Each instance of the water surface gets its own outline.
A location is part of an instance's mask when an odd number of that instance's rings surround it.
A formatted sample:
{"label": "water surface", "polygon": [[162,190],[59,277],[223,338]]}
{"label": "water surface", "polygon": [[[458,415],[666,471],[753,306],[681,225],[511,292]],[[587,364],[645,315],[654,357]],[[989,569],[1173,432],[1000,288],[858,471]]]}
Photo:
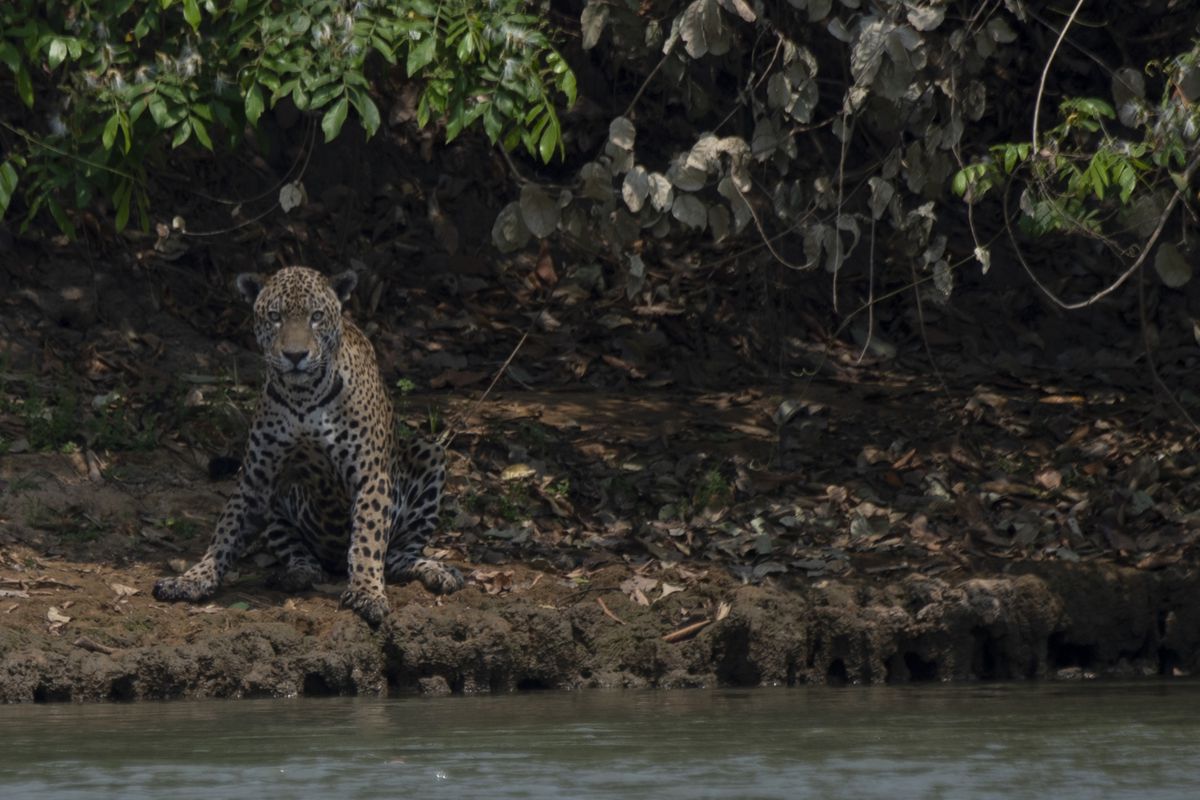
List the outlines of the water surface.
{"label": "water surface", "polygon": [[170,798],[657,798],[1052,798],[1056,800],[1129,797],[1150,800],[1200,797],[1200,682],[1125,684],[1015,684],[961,687],[860,687],[763,690],[545,693],[478,697],[373,699],[319,699],[0,707],[0,798]]}

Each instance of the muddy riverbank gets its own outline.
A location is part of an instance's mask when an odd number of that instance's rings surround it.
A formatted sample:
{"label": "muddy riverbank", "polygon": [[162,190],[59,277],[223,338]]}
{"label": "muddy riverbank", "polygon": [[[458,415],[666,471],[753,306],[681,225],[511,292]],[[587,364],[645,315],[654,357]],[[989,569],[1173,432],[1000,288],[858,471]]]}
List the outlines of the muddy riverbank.
{"label": "muddy riverbank", "polygon": [[[0,616],[0,700],[5,702],[98,701],[181,698],[501,692],[534,688],[736,686],[1186,675],[1200,668],[1200,584],[1193,573],[1177,570],[1148,572],[1108,565],[1014,564],[1008,574],[952,579],[911,575],[896,580],[826,579],[750,586],[718,574],[680,576],[666,569],[653,579],[617,565],[570,578],[515,564],[449,598],[436,598],[417,585],[391,588],[392,618],[376,632],[337,605],[337,587],[291,597],[265,590],[252,570],[203,607],[160,604],[148,595],[154,569],[143,561],[122,567],[50,559],[11,545],[2,549]],[[635,582],[649,605],[629,593]]]}

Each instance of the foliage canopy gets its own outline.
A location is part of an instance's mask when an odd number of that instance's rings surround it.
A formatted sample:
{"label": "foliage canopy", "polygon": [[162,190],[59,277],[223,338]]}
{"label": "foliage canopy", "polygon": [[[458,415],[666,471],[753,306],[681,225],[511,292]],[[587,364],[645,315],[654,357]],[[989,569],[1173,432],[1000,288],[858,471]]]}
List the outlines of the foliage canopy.
{"label": "foliage canopy", "polygon": [[544,19],[529,12],[523,0],[505,0],[484,4],[461,0],[398,2],[379,0],[231,0],[15,0],[0,7],[0,70],[6,70],[17,96],[29,112],[20,121],[4,121],[4,131],[13,142],[0,168],[0,218],[20,189],[26,204],[26,224],[46,208],[65,232],[74,233],[67,208],[86,208],[97,196],[109,199],[122,229],[136,209],[144,228],[149,222],[147,179],[166,151],[192,141],[208,150],[237,147],[246,129],[258,126],[264,111],[286,99],[318,117],[326,142],[337,137],[352,110],[369,137],[382,125],[370,66],[375,57],[389,65],[403,64],[408,76],[420,81],[419,123],[444,118],[448,140],[474,125],[510,150],[520,145],[545,162],[564,149],[556,101],[574,102],[575,78],[549,37]]}

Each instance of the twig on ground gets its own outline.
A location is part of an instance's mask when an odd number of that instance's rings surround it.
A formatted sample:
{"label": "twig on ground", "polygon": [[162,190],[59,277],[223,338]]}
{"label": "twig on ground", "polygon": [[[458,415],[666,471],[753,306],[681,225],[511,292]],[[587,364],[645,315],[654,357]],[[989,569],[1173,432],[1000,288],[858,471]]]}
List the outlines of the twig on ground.
{"label": "twig on ground", "polygon": [[692,623],[662,636],[663,641],[673,643],[690,638],[698,633],[704,628],[714,621],[710,619],[703,619],[697,622]]}
{"label": "twig on ground", "polygon": [[626,622],[611,611],[605,603],[602,597],[598,596],[596,597],[597,602],[604,614],[618,623],[625,626]]}

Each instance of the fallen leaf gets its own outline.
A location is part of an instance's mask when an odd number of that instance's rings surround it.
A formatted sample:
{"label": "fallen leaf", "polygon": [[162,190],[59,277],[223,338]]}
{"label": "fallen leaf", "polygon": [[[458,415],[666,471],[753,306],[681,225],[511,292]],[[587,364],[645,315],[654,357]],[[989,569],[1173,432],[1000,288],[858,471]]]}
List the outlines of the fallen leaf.
{"label": "fallen leaf", "polygon": [[477,569],[468,576],[470,580],[481,586],[488,595],[497,595],[503,592],[512,590],[514,570],[485,570]]}
{"label": "fallen leaf", "polygon": [[110,583],[110,588],[117,594],[118,598],[125,598],[133,596],[139,593],[139,589],[118,583]]}
{"label": "fallen leaf", "polygon": [[1086,405],[1086,400],[1083,396],[1077,395],[1052,394],[1044,397],[1039,400],[1040,403],[1054,405]]}
{"label": "fallen leaf", "polygon": [[650,602],[645,592],[651,591],[659,582],[655,579],[642,576],[634,576],[620,583],[620,590],[628,596],[637,604],[643,606],[649,606]]}
{"label": "fallen leaf", "polygon": [[56,606],[50,606],[45,617],[50,623],[61,625],[68,623],[72,618],[63,614]]}
{"label": "fallen leaf", "polygon": [[541,248],[535,270],[538,279],[545,285],[552,288],[557,284],[559,279],[554,264],[553,258],[549,251],[549,245],[544,239],[541,244]]}
{"label": "fallen leaf", "polygon": [[872,466],[879,463],[891,461],[891,457],[886,450],[874,445],[865,445],[859,455],[859,462]]}
{"label": "fallen leaf", "polygon": [[1178,553],[1173,554],[1165,553],[1151,553],[1139,560],[1136,566],[1138,569],[1155,570],[1161,569],[1179,562],[1180,558]]}
{"label": "fallen leaf", "polygon": [[1056,490],[1062,486],[1062,476],[1060,472],[1052,468],[1047,468],[1037,473],[1034,478],[1036,483],[1043,488],[1051,491]]}
{"label": "fallen leaf", "polygon": [[675,585],[669,584],[664,581],[661,586],[661,595],[655,600],[661,600],[672,594],[683,591],[684,587]]}
{"label": "fallen leaf", "polygon": [[632,377],[636,379],[645,377],[645,373],[641,370],[629,362],[618,357],[607,354],[602,354],[601,359],[608,365],[626,372]]}
{"label": "fallen leaf", "polygon": [[537,471],[531,466],[524,463],[518,463],[509,465],[502,470],[500,477],[502,481],[516,481],[531,477],[535,475]]}

